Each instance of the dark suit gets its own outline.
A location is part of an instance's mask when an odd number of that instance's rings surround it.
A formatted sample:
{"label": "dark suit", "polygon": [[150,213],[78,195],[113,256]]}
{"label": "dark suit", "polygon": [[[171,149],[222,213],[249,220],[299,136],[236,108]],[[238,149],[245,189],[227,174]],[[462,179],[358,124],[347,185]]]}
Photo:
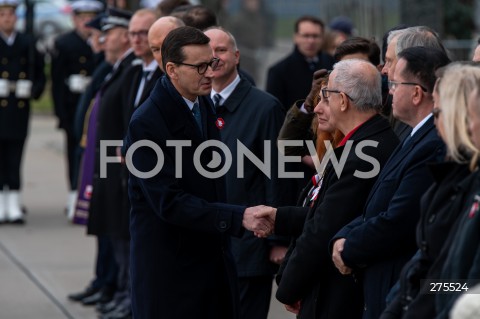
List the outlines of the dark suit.
{"label": "dark suit", "polygon": [[399,279],[400,289],[395,297],[382,314],[382,319],[393,318],[399,318],[403,316],[418,318],[426,318],[433,317],[435,294],[419,293],[420,289],[430,290],[430,285],[421,281],[427,277],[434,262],[440,254],[444,246],[446,237],[450,232],[458,216],[464,211],[463,207],[466,202],[470,184],[471,174],[467,164],[460,164],[452,162],[431,164],[429,167],[435,182],[421,199],[421,214],[416,233],[418,251],[415,255],[403,268]]}
{"label": "dark suit", "polygon": [[426,164],[428,162],[437,162],[443,160],[445,153],[443,141],[439,138],[433,123],[433,118],[430,118],[412,137],[403,147],[399,146],[386,164],[371,191],[363,211],[363,215],[357,218],[335,235],[335,238],[346,238],[344,249],[341,255],[346,265],[355,269],[363,269],[365,302],[366,306],[363,318],[378,318],[386,306],[386,297],[390,289],[396,281],[404,264],[412,257],[416,250],[415,231],[420,213],[420,199],[433,181]]}
{"label": "dark suit", "polygon": [[[236,318],[238,298],[236,287],[236,274],[229,246],[229,235],[242,236],[242,214],[245,208],[218,202],[225,200],[223,179],[208,178],[199,173],[194,165],[193,156],[195,149],[205,140],[200,133],[192,113],[169,79],[163,76],[157,83],[150,96],[133,114],[125,142],[127,150],[134,143],[141,140],[149,140],[159,146],[163,153],[164,164],[159,173],[150,178],[139,178],[130,173],[129,186],[129,196],[131,204],[131,265],[133,318],[158,318],[181,319],[189,318],[208,319]],[[219,139],[212,107],[208,98],[198,97],[202,115],[204,136],[209,139]],[[141,172],[151,171],[157,165],[157,154],[149,147],[140,147],[133,154],[132,165]],[[187,140],[192,142],[192,147],[182,147],[182,161],[176,160],[174,147],[165,145],[168,140]],[[200,160],[204,168],[212,159],[211,148],[201,153]],[[176,177],[175,169],[180,164],[182,168],[182,177]]]}
{"label": "dark suit", "polygon": [[[355,149],[360,142],[365,140],[378,141],[377,147],[365,147],[361,151],[376,159],[382,168],[397,144],[398,140],[386,119],[378,114],[364,123],[351,137],[353,144],[339,178],[331,162],[327,165],[319,194],[312,207],[284,207],[277,210],[275,229],[276,234],[294,235],[298,237],[289,248],[288,257],[283,263],[277,278],[279,285],[276,296],[279,301],[285,304],[293,304],[301,300],[301,307],[299,318],[353,318],[360,318],[362,302],[361,287],[352,276],[343,276],[335,269],[328,251],[329,241],[336,232],[360,214],[370,190],[378,177],[362,178],[353,176],[355,171],[370,172],[373,164],[357,156]],[[335,148],[335,154],[338,160],[345,149],[345,145]]]}
{"label": "dark suit", "polygon": [[[10,93],[5,97],[0,97],[0,190],[5,185],[9,186],[10,190],[20,190],[20,165],[22,158],[24,142],[27,136],[30,110],[30,98],[17,98],[15,94],[15,90],[10,89]],[[12,45],[8,45],[2,37],[0,37],[0,78],[15,84],[17,80],[28,80],[32,81],[31,97],[35,99],[39,98],[43,91],[45,86],[46,80],[44,72],[44,57],[35,48],[35,40],[30,36],[18,32]],[[30,50],[33,50],[33,55],[30,55]]]}
{"label": "dark suit", "polygon": [[[263,204],[275,207],[292,203],[294,199],[288,179],[278,177],[278,151],[276,145],[276,140],[284,118],[284,114],[280,102],[272,96],[254,87],[246,80],[242,79],[232,93],[217,111],[217,116],[225,121],[225,126],[220,130],[222,140],[228,147],[232,153],[233,161],[230,169],[226,176],[226,203],[253,206]],[[275,238],[265,239],[258,239],[249,231],[244,233],[243,238],[232,238],[232,251],[235,258],[240,284],[240,291],[242,318],[266,318],[269,310],[273,275],[276,270],[275,265],[269,261],[269,255],[272,245],[288,245],[288,241],[284,242],[275,242]],[[241,142],[249,150],[263,161],[266,149],[271,153],[271,159],[266,163],[271,173],[270,179],[246,157],[241,168],[244,174],[244,178],[238,178],[237,165],[237,141]],[[268,147],[264,148],[264,140],[270,143]]]}
{"label": "dark suit", "polygon": [[[112,72],[100,89],[101,95],[97,118],[95,164],[92,195],[89,210],[89,216],[87,229],[89,234],[98,235],[105,235],[118,238],[128,238],[128,227],[129,223],[128,212],[124,199],[126,195],[124,191],[125,186],[121,176],[122,167],[120,163],[109,163],[107,166],[107,178],[100,178],[100,142],[103,140],[123,140],[124,134],[126,130],[124,126],[125,121],[123,117],[125,114],[122,109],[122,95],[118,93],[124,89],[125,83],[123,80],[123,76],[128,69],[135,57],[132,52],[123,58],[121,62]],[[108,147],[106,154],[111,157],[116,155],[116,147]]]}
{"label": "dark suit", "polygon": [[52,95],[54,104],[55,114],[58,119],[58,126],[66,131],[67,144],[67,159],[70,187],[73,191],[77,188],[78,170],[76,163],[75,155],[77,143],[74,132],[74,122],[76,109],[82,92],[72,92],[68,84],[69,77],[72,75],[78,75],[91,76],[95,67],[94,53],[88,43],[74,30],[65,34],[59,36],[55,41],[54,53],[52,56],[52,67],[51,71],[52,81]]}
{"label": "dark suit", "polygon": [[127,130],[131,116],[135,110],[137,108],[147,99],[151,92],[157,81],[163,73],[159,67],[149,75],[146,79],[140,99],[137,105],[135,105],[135,100],[142,80],[143,68],[142,64],[135,63],[137,64],[133,66],[127,70],[124,76],[125,84],[129,83],[125,87],[121,92],[124,105],[125,106],[121,108],[124,110],[125,127]]}

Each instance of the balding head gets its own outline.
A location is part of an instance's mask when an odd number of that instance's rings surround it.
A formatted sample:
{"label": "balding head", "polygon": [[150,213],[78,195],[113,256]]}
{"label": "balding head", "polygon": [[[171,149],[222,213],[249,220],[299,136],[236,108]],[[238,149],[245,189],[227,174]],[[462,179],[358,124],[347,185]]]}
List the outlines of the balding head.
{"label": "balding head", "polygon": [[161,49],[164,40],[168,33],[173,30],[184,25],[183,21],[175,17],[170,16],[166,16],[158,19],[150,28],[148,35],[148,39],[149,45],[154,57],[163,72]]}

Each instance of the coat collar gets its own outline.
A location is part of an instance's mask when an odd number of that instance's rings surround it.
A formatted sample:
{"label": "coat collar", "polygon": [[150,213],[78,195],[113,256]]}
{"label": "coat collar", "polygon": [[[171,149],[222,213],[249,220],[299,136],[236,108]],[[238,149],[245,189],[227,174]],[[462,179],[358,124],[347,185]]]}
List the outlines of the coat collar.
{"label": "coat collar", "polygon": [[222,106],[231,113],[235,112],[235,111],[239,106],[247,95],[248,93],[251,89],[252,85],[247,81],[243,79],[242,78],[232,93],[227,99]]}
{"label": "coat collar", "polygon": [[181,96],[170,81],[166,76],[162,76],[157,83],[150,96],[154,104],[166,120],[166,124],[174,135],[182,132],[193,141],[191,143],[197,145],[203,142],[206,138],[215,137],[216,133],[214,131],[216,127],[208,124],[216,122],[213,113],[213,107],[208,97],[203,96],[199,96],[199,103],[202,114],[202,118],[206,134],[202,137],[198,129],[196,129],[196,122],[190,110]]}

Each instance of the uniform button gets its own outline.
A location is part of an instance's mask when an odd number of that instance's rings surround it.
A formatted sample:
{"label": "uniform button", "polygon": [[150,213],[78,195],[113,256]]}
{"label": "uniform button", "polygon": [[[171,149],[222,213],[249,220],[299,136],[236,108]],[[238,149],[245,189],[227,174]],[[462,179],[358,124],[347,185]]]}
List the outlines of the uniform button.
{"label": "uniform button", "polygon": [[86,61],[86,57],[82,56],[79,58],[79,62],[81,63],[85,63]]}
{"label": "uniform button", "polygon": [[25,107],[25,102],[23,101],[19,101],[17,105],[18,105],[19,108],[21,108]]}
{"label": "uniform button", "polygon": [[9,77],[9,73],[7,71],[3,71],[2,74],[2,78],[8,78]]}
{"label": "uniform button", "polygon": [[25,79],[26,77],[26,73],[24,72],[20,72],[19,75],[20,80],[21,79]]}
{"label": "uniform button", "polygon": [[81,70],[79,73],[82,75],[86,76],[87,75],[87,71],[85,70]]}
{"label": "uniform button", "polygon": [[220,221],[219,225],[220,229],[226,229],[227,227],[227,223],[224,221]]}
{"label": "uniform button", "polygon": [[8,105],[8,101],[6,100],[1,100],[0,105],[2,107],[6,107]]}
{"label": "uniform button", "polygon": [[6,58],[2,58],[1,62],[4,66],[5,65],[8,63],[8,59]]}

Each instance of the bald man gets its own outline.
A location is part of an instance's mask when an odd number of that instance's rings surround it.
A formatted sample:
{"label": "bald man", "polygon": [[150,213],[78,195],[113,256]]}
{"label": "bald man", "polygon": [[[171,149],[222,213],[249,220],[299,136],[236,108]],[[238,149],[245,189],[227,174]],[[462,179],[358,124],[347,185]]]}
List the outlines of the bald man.
{"label": "bald man", "polygon": [[151,27],[148,34],[148,42],[154,58],[157,62],[161,70],[163,71],[162,60],[161,48],[164,40],[168,33],[173,30],[177,28],[185,25],[183,21],[175,17],[170,16],[166,16],[158,19]]}

